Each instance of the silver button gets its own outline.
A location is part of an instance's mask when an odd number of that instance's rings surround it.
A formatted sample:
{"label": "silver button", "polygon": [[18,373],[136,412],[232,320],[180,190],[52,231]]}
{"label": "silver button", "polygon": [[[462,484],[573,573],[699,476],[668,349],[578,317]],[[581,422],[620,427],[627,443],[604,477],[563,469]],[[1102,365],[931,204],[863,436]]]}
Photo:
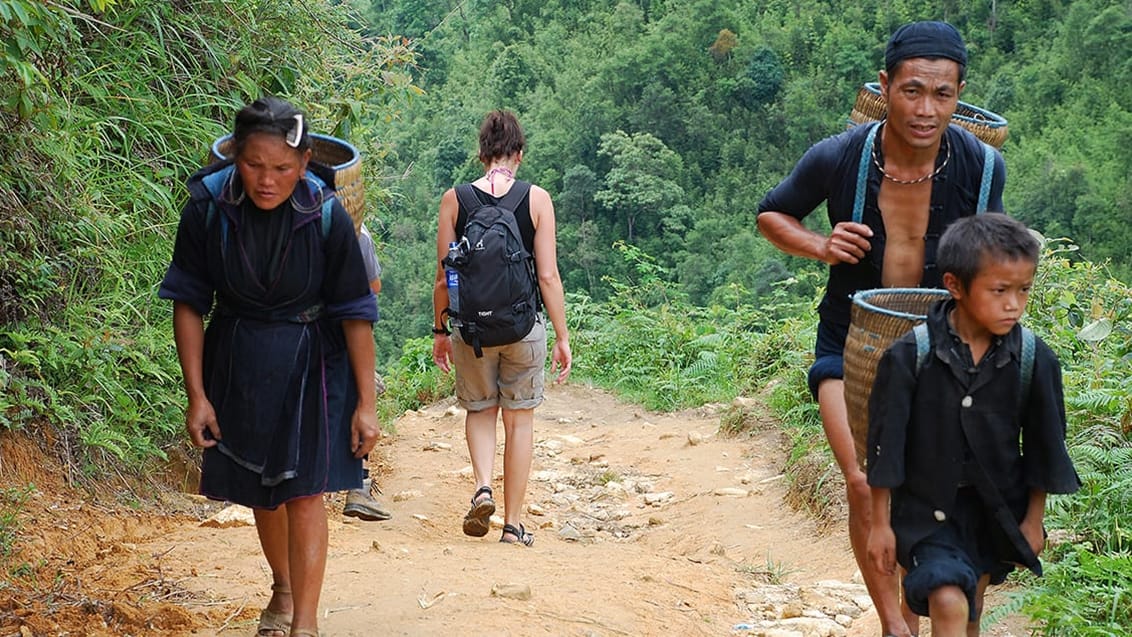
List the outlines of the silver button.
{"label": "silver button", "polygon": [[934,518],[939,522],[944,522],[946,519],[946,514],[941,510],[935,510],[933,513]]}
{"label": "silver button", "polygon": [[972,397],[968,395],[963,397],[961,401],[961,405],[965,408],[970,408],[973,403]]}

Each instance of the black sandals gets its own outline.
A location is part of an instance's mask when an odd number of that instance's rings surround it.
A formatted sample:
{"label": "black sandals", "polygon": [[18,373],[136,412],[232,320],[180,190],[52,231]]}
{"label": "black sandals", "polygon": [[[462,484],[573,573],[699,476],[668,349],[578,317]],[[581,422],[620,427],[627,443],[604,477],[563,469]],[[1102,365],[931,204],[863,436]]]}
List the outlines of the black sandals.
{"label": "black sandals", "polygon": [[[495,503],[492,497],[493,493],[490,486],[482,486],[476,491],[471,500],[471,507],[465,516],[463,522],[463,534],[474,537],[483,537],[490,531],[490,517],[495,511]],[[480,495],[487,495],[481,499]]]}
{"label": "black sandals", "polygon": [[[511,544],[520,544],[524,546],[532,546],[534,541],[534,536],[525,530],[525,527],[521,524],[517,527],[509,524],[504,524],[500,542]],[[508,535],[512,536],[516,539],[508,539]]]}

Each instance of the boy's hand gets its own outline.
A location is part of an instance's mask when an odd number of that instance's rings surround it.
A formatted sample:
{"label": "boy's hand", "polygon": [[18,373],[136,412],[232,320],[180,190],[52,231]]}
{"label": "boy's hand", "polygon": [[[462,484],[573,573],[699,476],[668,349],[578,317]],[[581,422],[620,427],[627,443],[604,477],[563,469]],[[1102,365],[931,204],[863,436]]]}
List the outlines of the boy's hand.
{"label": "boy's hand", "polygon": [[895,540],[895,535],[890,525],[873,525],[870,530],[867,545],[867,552],[870,563],[877,572],[887,575],[896,575]]}

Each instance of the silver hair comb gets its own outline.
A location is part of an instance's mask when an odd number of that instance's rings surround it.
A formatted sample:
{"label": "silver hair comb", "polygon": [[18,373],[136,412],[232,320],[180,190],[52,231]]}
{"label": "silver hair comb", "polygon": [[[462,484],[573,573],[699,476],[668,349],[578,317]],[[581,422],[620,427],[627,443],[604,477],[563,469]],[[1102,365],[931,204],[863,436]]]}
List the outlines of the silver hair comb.
{"label": "silver hair comb", "polygon": [[303,114],[296,114],[292,116],[295,121],[295,125],[287,134],[285,140],[288,146],[294,148],[298,148],[303,135],[304,127]]}

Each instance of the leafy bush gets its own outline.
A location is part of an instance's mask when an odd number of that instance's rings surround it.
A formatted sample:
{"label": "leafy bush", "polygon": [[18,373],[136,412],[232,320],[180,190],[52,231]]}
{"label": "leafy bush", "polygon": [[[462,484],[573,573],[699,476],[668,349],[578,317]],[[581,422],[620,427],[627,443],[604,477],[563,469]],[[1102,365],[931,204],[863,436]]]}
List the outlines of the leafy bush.
{"label": "leafy bush", "polygon": [[[317,129],[350,138],[370,160],[367,169],[375,172],[384,151],[371,128],[374,120],[394,117],[400,101],[416,94],[404,70],[414,56],[401,41],[365,38],[351,28],[351,12],[333,3],[294,4],[269,0],[206,0],[190,4],[120,0],[62,0],[50,3],[0,0],[0,40],[5,46],[0,63],[0,152],[6,157],[0,171],[0,426],[12,428],[35,423],[56,428],[72,458],[90,476],[106,461],[137,467],[183,440],[179,433],[184,398],[172,338],[169,303],[157,300],[155,290],[167,267],[185,179],[205,161],[209,143],[228,129],[237,108],[269,91],[291,99],[309,111]],[[388,192],[373,179],[366,195],[381,205]]]}
{"label": "leafy bush", "polygon": [[432,357],[433,338],[413,338],[405,343],[400,357],[389,369],[385,377],[387,390],[379,399],[378,406],[380,420],[387,429],[391,428],[393,423],[404,411],[417,409],[453,394],[454,388],[454,375],[442,372],[434,363]]}

